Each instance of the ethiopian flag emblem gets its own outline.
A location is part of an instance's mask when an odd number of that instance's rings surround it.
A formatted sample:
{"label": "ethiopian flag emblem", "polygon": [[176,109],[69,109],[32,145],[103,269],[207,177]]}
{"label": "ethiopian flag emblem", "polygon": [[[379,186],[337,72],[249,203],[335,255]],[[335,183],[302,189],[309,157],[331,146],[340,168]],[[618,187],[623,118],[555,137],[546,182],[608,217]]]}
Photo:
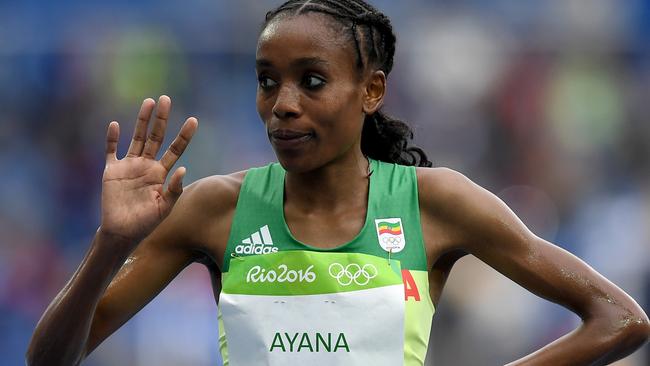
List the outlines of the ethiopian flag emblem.
{"label": "ethiopian flag emblem", "polygon": [[401,218],[383,218],[381,219],[375,219],[378,240],[381,247],[385,250],[394,253],[401,251],[405,245],[405,239],[402,225]]}

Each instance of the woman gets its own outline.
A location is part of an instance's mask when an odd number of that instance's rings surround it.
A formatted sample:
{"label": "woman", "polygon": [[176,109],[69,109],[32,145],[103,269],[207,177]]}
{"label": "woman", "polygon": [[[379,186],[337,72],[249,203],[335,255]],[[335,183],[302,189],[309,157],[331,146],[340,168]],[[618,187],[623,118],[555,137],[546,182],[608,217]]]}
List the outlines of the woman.
{"label": "woman", "polygon": [[[511,365],[603,365],[626,356],[646,342],[650,332],[649,319],[633,299],[573,255],[532,234],[498,198],[452,170],[432,167],[422,150],[407,146],[411,129],[380,112],[395,51],[395,38],[388,18],[361,0],[289,1],[268,13],[258,42],[256,66],[258,77],[257,108],[280,163],[229,175],[204,178],[183,190],[184,167],[176,169],[163,189],[167,175],[192,138],[199,124],[195,118],[188,118],[159,162],[155,160],[163,139],[171,103],[168,97],[143,102],[126,158],[116,159],[119,124],[110,122],[107,134],[107,160],[103,180],[101,225],[79,269],[48,308],[36,328],[26,359],[30,365],[76,364],[145,305],[188,264],[202,261],[210,270],[221,317],[221,347],[224,361],[236,365],[275,364],[304,361],[320,364],[423,365],[432,316],[447,276],[457,258],[470,253],[532,292],[575,311],[584,321],[578,329]],[[147,131],[155,107],[154,125]]]}

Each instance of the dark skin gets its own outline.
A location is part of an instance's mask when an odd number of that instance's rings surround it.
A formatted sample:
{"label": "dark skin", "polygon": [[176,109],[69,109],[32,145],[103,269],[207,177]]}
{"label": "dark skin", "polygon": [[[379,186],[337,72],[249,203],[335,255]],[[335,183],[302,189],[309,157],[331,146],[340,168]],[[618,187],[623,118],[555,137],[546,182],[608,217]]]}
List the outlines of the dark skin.
{"label": "dark skin", "polygon": [[[107,132],[107,167],[104,174],[102,197],[102,224],[77,272],[48,308],[36,328],[27,356],[28,364],[76,364],[156,296],[182,269],[194,261],[206,264],[212,276],[216,300],[220,291],[220,270],[244,172],[204,178],[182,190],[183,167],[172,173],[167,189],[162,188],[168,174],[199,125],[195,118],[189,118],[161,160],[154,160],[164,133],[171,102],[165,95],[158,102],[149,136],[147,131],[156,103],[150,99],[143,101],[132,142],[126,157],[119,160],[115,157],[119,126],[112,121]],[[257,71],[260,82],[256,104],[279,161],[287,171],[284,212],[289,229],[298,240],[313,246],[332,248],[352,240],[362,228],[366,214],[368,194],[368,164],[359,147],[364,115],[376,112],[382,105],[387,82],[383,72],[370,67],[358,72],[353,45],[329,16],[310,13],[288,18],[284,16],[274,19],[260,36],[257,52]],[[646,341],[650,333],[647,316],[634,300],[575,256],[532,234],[502,201],[457,172],[443,168],[417,168],[422,227],[430,275],[430,294],[436,305],[455,260],[470,253],[535,294],[567,307],[583,318],[583,324],[573,332],[510,365],[602,365],[627,356]],[[317,228],[335,225],[339,230],[326,236]]]}

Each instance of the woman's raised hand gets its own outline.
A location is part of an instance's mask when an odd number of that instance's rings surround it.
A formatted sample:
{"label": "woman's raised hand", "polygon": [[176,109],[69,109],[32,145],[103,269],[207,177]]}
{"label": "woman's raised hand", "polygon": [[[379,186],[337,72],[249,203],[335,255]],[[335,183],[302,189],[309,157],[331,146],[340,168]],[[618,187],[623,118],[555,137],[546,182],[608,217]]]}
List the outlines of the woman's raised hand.
{"label": "woman's raised hand", "polygon": [[[186,171],[184,167],[177,168],[171,176],[165,190],[164,184],[170,171],[189,143],[198,126],[198,121],[193,116],[187,119],[174,140],[159,160],[155,160],[164,138],[171,104],[170,98],[164,95],[159,98],[157,106],[154,100],[149,98],[143,101],[138,115],[132,140],[126,155],[122,160],[117,158],[117,147],[119,136],[119,124],[114,121],[108,125],[106,148],[106,164],[102,181],[102,213],[100,230],[104,233],[118,236],[135,245],[152,232],[155,228],[168,214],[182,192],[182,179]],[[154,123],[148,132],[148,127],[155,107]]]}

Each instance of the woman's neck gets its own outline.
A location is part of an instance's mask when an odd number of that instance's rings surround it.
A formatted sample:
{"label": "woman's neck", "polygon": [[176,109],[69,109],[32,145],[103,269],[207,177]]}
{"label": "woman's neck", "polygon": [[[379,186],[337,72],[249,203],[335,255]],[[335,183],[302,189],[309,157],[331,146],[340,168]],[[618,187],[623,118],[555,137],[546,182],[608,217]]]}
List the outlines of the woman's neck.
{"label": "woman's neck", "polygon": [[366,205],[368,196],[370,162],[359,150],[358,153],[333,161],[315,170],[302,173],[287,172],[285,180],[285,203],[290,201],[292,206],[305,213],[313,213],[321,211],[330,211],[335,212],[339,209],[360,204]]}

